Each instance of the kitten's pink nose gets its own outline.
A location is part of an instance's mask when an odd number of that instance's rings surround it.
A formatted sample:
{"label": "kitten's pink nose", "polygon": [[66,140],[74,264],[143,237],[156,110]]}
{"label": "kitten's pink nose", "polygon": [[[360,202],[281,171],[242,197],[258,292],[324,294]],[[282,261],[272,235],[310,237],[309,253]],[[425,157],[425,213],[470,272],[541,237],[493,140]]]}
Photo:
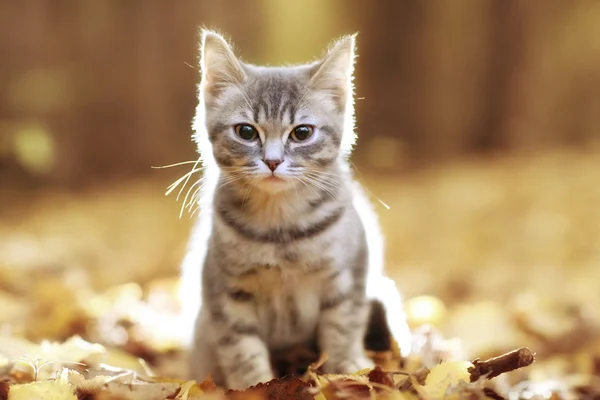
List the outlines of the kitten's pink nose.
{"label": "kitten's pink nose", "polygon": [[271,171],[275,171],[275,169],[284,161],[282,160],[264,160],[265,164],[268,166]]}

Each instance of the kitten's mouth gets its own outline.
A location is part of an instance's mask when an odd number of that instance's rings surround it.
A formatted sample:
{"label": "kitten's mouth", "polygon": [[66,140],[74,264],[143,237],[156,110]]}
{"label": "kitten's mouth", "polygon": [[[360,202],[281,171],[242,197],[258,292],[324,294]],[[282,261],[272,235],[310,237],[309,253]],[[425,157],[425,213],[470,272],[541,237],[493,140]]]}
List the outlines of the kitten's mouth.
{"label": "kitten's mouth", "polygon": [[284,182],[284,179],[281,178],[274,175],[272,175],[263,179],[264,181],[269,182],[277,183],[278,182]]}

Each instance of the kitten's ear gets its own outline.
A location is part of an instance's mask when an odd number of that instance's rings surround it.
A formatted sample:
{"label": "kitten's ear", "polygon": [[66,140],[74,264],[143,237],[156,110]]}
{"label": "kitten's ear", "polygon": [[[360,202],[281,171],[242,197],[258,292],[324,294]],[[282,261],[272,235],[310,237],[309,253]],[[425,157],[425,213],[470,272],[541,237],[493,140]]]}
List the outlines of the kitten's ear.
{"label": "kitten's ear", "polygon": [[345,106],[349,96],[352,96],[352,82],[354,69],[355,47],[355,40],[356,34],[346,36],[339,40],[332,46],[323,60],[313,67],[310,85],[314,90],[322,91],[328,93],[334,100],[337,106],[341,108]]}
{"label": "kitten's ear", "polygon": [[239,60],[235,56],[230,46],[222,36],[210,30],[202,30],[201,55],[202,84],[205,92],[215,97],[225,87],[230,85],[243,83],[246,79],[246,75]]}

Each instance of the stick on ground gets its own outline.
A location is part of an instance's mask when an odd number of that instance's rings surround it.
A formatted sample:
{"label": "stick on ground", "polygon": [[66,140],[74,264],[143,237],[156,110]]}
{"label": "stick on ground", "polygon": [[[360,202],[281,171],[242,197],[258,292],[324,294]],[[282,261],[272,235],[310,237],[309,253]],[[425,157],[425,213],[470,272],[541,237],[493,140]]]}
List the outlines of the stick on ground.
{"label": "stick on ground", "polygon": [[473,382],[477,381],[482,376],[486,376],[487,379],[491,379],[503,373],[511,371],[531,365],[535,361],[534,353],[527,348],[524,347],[485,361],[477,359],[472,362],[473,366],[468,369],[470,376],[470,381]]}

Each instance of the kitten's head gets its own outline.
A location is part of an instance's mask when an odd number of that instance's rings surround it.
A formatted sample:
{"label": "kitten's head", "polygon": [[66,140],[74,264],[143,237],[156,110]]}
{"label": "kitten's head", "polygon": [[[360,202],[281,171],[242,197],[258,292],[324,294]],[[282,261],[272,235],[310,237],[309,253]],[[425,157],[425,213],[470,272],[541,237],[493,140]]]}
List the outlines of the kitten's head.
{"label": "kitten's head", "polygon": [[271,67],[256,66],[245,63],[235,56],[230,45],[219,34],[204,30],[202,34],[201,63],[202,79],[199,88],[199,104],[195,121],[196,139],[205,162],[216,163],[223,173],[271,192],[292,188],[297,181],[304,182],[335,167],[350,151],[355,139],[353,123],[353,93],[354,35],[344,37],[335,43],[321,60],[299,66]]}

